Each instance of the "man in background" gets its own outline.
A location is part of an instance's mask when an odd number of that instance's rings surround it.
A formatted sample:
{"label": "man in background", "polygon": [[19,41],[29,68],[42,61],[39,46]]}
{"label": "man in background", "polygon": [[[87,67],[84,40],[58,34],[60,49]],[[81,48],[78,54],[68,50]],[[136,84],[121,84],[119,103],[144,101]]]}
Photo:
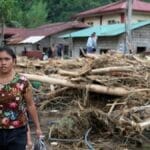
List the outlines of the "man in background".
{"label": "man in background", "polygon": [[87,53],[94,53],[96,51],[97,43],[97,37],[95,32],[93,32],[89,38],[88,38],[86,46],[87,46]]}

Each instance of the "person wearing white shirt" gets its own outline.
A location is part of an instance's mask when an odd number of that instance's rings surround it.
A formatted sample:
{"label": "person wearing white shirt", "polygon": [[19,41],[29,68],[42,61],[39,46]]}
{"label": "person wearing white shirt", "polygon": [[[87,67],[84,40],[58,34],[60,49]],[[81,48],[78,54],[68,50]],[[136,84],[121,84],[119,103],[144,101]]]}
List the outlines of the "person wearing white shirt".
{"label": "person wearing white shirt", "polygon": [[93,32],[89,38],[88,38],[86,46],[87,46],[87,53],[94,53],[96,51],[97,43],[97,37],[95,32]]}

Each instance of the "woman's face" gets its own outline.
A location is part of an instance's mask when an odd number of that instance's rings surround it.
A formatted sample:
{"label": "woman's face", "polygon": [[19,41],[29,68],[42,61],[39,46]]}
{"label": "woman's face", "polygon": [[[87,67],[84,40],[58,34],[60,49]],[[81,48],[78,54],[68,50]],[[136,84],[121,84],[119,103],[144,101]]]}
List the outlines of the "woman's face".
{"label": "woman's face", "polygon": [[4,73],[3,74],[11,72],[15,64],[15,59],[13,59],[11,55],[9,55],[6,51],[2,51],[1,53],[0,51],[0,73]]}

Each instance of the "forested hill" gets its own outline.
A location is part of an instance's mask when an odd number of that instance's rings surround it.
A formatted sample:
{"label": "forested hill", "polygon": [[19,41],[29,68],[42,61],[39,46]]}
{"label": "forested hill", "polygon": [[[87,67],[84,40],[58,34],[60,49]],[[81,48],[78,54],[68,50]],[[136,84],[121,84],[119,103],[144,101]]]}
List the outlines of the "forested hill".
{"label": "forested hill", "polygon": [[[5,21],[5,23],[10,26],[23,27],[35,27],[45,23],[47,23],[65,21],[69,20],[71,16],[79,12],[83,11],[97,7],[114,2],[118,1],[116,0],[4,0],[6,1],[0,0],[0,19],[6,20]],[[149,2],[150,2],[150,0],[143,0]]]}

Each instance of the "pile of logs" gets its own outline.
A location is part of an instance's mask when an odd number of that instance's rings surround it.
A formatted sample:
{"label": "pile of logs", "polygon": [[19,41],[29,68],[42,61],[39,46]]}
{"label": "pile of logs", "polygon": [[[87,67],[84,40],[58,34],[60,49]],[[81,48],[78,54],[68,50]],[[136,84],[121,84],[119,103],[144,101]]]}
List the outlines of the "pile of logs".
{"label": "pile of logs", "polygon": [[[56,97],[64,95],[65,92],[72,90],[72,99],[78,95],[78,98],[72,107],[76,107],[76,110],[69,111],[65,117],[65,125],[61,126],[64,121],[64,117],[58,124],[53,126],[51,130],[51,136],[54,136],[58,138],[81,138],[88,129],[92,128],[94,135],[94,131],[104,133],[111,135],[116,134],[131,139],[136,139],[143,138],[150,141],[143,133],[150,130],[150,63],[149,59],[139,57],[135,55],[124,55],[115,53],[117,54],[90,55],[86,55],[82,58],[65,60],[55,59],[45,61],[29,60],[25,58],[19,58],[16,69],[22,74],[31,80],[38,81],[48,85],[48,89],[42,93],[41,90],[35,89],[41,99],[46,99],[41,104],[43,110],[46,105],[51,103]],[[98,126],[102,123],[106,127],[104,128]],[[80,91],[85,94],[79,94]],[[76,132],[72,130],[76,128]],[[98,100],[99,105],[96,104]],[[67,127],[67,132],[65,131]]]}

